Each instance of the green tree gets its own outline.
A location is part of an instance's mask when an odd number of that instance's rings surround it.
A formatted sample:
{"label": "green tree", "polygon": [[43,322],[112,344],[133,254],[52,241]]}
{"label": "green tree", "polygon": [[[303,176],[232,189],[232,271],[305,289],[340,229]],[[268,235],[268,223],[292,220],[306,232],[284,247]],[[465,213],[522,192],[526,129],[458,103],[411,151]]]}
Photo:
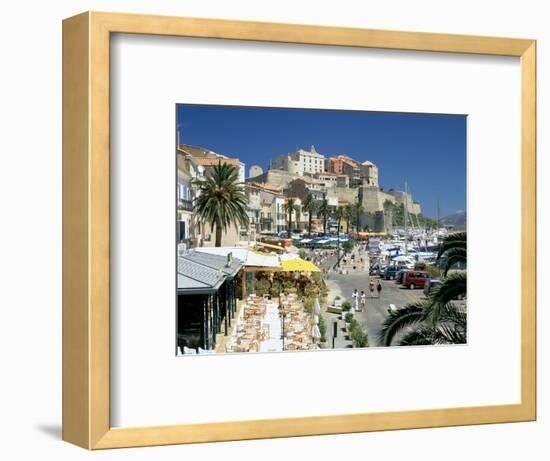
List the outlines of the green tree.
{"label": "green tree", "polygon": [[449,268],[457,262],[466,262],[467,237],[465,232],[450,235],[442,243],[437,260],[444,261],[444,272],[447,276],[439,286],[426,298],[389,313],[382,326],[379,341],[381,345],[391,346],[397,334],[402,334],[399,345],[463,344],[467,342],[467,315],[465,307],[456,301],[456,299],[465,297],[467,293],[467,277],[466,272],[457,272],[447,275]]}
{"label": "green tree", "polygon": [[353,218],[355,214],[354,205],[350,203],[349,203],[345,205],[344,210],[344,218],[346,222],[346,233],[349,233],[350,223]]}
{"label": "green tree", "polygon": [[340,236],[341,222],[345,215],[345,211],[343,206],[337,206],[335,210],[334,211],[334,217],[337,221],[337,237],[338,257],[337,262],[338,268],[340,265]]}
{"label": "green tree", "polygon": [[243,184],[239,181],[238,170],[230,164],[220,162],[208,171],[204,180],[198,181],[199,194],[196,200],[195,209],[199,222],[203,224],[210,224],[212,232],[215,227],[215,246],[220,248],[222,240],[222,234],[231,225],[247,227],[249,222],[247,211],[247,200]]}
{"label": "green tree", "polygon": [[302,205],[302,209],[308,213],[308,234],[311,238],[311,234],[313,214],[315,213],[317,206],[314,196],[310,193],[308,193],[304,200],[303,204]]}
{"label": "green tree", "polygon": [[342,206],[337,206],[334,211],[333,215],[334,219],[336,219],[337,222],[338,236],[340,232],[342,225],[342,220],[345,219],[345,208]]}
{"label": "green tree", "polygon": [[325,236],[327,233],[327,221],[331,214],[331,208],[325,196],[324,196],[320,204],[318,211],[318,215],[322,217],[323,219],[323,232]]}
{"label": "green tree", "polygon": [[288,213],[288,227],[287,231],[289,240],[291,238],[292,226],[292,213],[295,212],[296,208],[296,202],[294,198],[287,198],[287,199],[284,206],[285,208],[286,213]]}
{"label": "green tree", "polygon": [[353,248],[353,244],[352,240],[346,240],[343,244],[342,246],[344,250],[346,253],[350,253],[351,252]]}

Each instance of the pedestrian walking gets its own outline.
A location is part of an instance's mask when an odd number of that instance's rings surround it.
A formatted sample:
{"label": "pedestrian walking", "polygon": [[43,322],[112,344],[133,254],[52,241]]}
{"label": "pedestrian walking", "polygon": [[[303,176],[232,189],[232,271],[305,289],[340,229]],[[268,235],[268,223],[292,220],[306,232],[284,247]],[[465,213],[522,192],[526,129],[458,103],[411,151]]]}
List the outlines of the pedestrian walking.
{"label": "pedestrian walking", "polygon": [[380,280],[378,280],[376,288],[378,293],[378,297],[379,299],[382,291],[382,286]]}
{"label": "pedestrian walking", "polygon": [[364,291],[361,291],[360,301],[361,303],[361,311],[365,311],[366,307],[366,295]]}
{"label": "pedestrian walking", "polygon": [[358,311],[359,298],[359,294],[357,289],[354,289],[354,291],[352,295],[352,297],[354,305],[354,310],[357,311]]}
{"label": "pedestrian walking", "polygon": [[369,285],[370,295],[372,299],[374,297],[374,293],[375,285],[373,280],[370,280]]}

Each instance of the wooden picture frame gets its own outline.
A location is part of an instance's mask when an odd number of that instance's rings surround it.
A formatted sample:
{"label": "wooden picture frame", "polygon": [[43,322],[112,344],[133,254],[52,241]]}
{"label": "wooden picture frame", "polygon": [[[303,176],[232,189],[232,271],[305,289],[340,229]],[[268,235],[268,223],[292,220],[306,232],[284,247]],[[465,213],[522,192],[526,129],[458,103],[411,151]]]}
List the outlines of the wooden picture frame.
{"label": "wooden picture frame", "polygon": [[[281,24],[91,12],[87,12],[63,21],[63,440],[89,449],[96,449],[357,432],[536,420],[536,415],[536,62],[536,42],[532,40]],[[521,61],[521,212],[522,216],[521,229],[521,404],[344,415],[150,427],[112,428],[110,422],[110,206],[109,118],[110,37],[113,33],[145,34],[391,49],[507,56],[519,57]]]}

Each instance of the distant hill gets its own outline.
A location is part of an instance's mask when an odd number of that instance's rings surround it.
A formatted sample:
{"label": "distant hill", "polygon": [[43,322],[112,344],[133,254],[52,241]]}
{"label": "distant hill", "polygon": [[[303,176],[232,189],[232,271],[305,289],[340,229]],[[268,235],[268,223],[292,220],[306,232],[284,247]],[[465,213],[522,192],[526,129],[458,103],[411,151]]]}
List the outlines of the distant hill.
{"label": "distant hill", "polygon": [[466,225],[467,215],[466,211],[460,211],[458,212],[457,212],[447,216],[440,219],[440,223],[443,225],[460,226],[464,226]]}

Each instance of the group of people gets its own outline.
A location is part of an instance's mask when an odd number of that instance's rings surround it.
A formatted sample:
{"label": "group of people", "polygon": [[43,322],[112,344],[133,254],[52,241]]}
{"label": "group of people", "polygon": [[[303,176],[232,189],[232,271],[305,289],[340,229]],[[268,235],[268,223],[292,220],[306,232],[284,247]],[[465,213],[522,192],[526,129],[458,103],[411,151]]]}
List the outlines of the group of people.
{"label": "group of people", "polygon": [[[321,267],[323,273],[326,274],[328,273],[328,268],[331,266],[327,264],[338,256],[336,250],[315,250],[317,251],[312,251],[307,259],[313,263]],[[326,265],[328,267],[322,267]]]}
{"label": "group of people", "polygon": [[[366,302],[367,296],[363,289],[359,294],[358,289],[354,289],[354,291],[352,294],[352,298],[354,305],[354,311],[363,311],[366,307]],[[375,298],[375,290],[377,293],[376,297],[380,298],[382,287],[380,280],[378,280],[375,284],[374,280],[369,280],[369,286],[370,298]]]}
{"label": "group of people", "polygon": [[366,269],[366,264],[368,257],[368,253],[364,250],[363,246],[358,246],[351,254],[343,256],[341,262],[341,267],[354,271],[358,270],[362,271]]}

